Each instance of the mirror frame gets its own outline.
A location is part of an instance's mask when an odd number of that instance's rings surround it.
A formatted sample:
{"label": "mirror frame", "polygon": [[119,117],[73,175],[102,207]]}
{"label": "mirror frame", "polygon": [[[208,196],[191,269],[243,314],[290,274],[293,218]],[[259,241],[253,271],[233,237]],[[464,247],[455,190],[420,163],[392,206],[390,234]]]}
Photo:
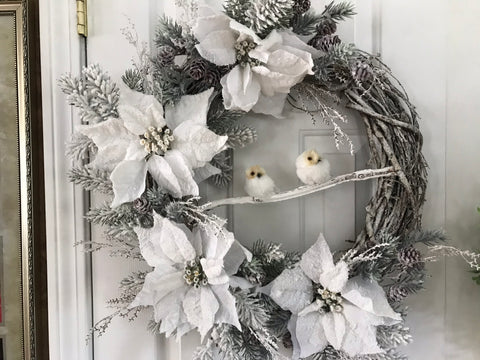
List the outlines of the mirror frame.
{"label": "mirror frame", "polygon": [[42,121],[40,55],[39,20],[38,0],[9,1],[0,0],[0,13],[12,14],[15,19],[16,42],[17,84],[17,115],[20,185],[20,207],[21,227],[20,232],[21,266],[22,298],[23,324],[23,360],[49,359],[48,342],[48,320],[47,275],[45,221],[45,205],[43,163],[43,144]]}

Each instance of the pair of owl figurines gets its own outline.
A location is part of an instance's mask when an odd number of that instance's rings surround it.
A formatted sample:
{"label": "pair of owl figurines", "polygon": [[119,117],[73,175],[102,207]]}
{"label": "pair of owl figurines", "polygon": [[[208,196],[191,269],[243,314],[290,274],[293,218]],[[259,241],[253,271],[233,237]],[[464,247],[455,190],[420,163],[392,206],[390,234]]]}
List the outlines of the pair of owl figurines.
{"label": "pair of owl figurines", "polygon": [[[297,157],[296,162],[296,173],[298,177],[304,184],[311,185],[324,183],[330,179],[330,165],[327,159],[318,154],[317,150],[311,149],[313,150],[307,150]],[[273,180],[269,177],[264,169],[258,165],[254,165],[246,170],[246,180],[244,189],[248,195],[257,198],[265,198],[270,197],[275,194],[278,190]]]}

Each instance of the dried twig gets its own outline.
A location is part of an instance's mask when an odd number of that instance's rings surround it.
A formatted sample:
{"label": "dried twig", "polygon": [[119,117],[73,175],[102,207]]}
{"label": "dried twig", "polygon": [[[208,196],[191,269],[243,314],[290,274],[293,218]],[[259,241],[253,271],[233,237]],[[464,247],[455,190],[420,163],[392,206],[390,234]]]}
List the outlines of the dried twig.
{"label": "dried twig", "polygon": [[209,210],[220,206],[229,205],[249,204],[270,203],[279,202],[294,199],[331,188],[344,183],[355,181],[360,181],[383,177],[391,177],[396,175],[397,171],[392,167],[386,167],[379,169],[370,169],[357,171],[349,174],[338,176],[322,184],[302,186],[294,189],[276,194],[268,198],[254,198],[248,196],[244,197],[228,198],[206,203],[200,207],[203,210]]}

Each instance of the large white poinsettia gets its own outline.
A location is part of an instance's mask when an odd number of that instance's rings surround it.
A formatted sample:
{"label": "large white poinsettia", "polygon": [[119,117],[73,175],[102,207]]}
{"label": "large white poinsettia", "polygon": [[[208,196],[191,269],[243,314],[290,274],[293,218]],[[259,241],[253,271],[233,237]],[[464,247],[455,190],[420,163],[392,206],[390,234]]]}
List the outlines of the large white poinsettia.
{"label": "large white poinsettia", "polygon": [[384,352],[377,344],[376,335],[376,327],[380,325],[391,324],[401,320],[401,316],[390,307],[383,290],[375,281],[368,281],[358,277],[349,279],[348,266],[343,260],[334,264],[332,255],[322,233],[316,243],[308,250],[304,254],[298,266],[293,269],[286,270],[273,282],[271,290],[271,297],[283,308],[293,312],[288,326],[291,334],[294,347],[294,359],[307,357],[322,350],[329,344],[338,350],[343,350],[351,356]]}
{"label": "large white poinsettia", "polygon": [[196,95],[186,95],[175,106],[164,110],[160,103],[151,95],[146,95],[126,89],[122,93],[119,108],[119,118],[111,118],[98,124],[81,126],[77,131],[91,138],[98,147],[98,152],[91,165],[112,171],[111,178],[115,197],[112,203],[112,207],[134,200],[144,192],[147,171],[157,183],[177,197],[188,195],[198,195],[198,186],[193,177],[193,170],[207,166],[212,157],[224,149],[227,137],[217,135],[207,128],[207,113],[213,88]]}
{"label": "large white poinsettia", "polygon": [[179,337],[196,327],[204,337],[214,324],[225,323],[231,324],[241,330],[233,296],[229,291],[229,284],[239,284],[233,276],[249,253],[234,239],[232,233],[213,226],[198,226],[191,232],[186,227],[177,225],[158,215],[154,215],[154,226],[150,228],[134,228],[139,240],[141,252],[147,263],[155,269],[147,275],[142,289],[130,307],[153,306],[155,322],[161,322],[160,331],[168,336],[175,332]]}
{"label": "large white poinsettia", "polygon": [[221,80],[224,104],[227,109],[239,110],[270,114],[277,116],[281,114],[287,94],[294,85],[300,83],[307,74],[313,74],[312,70],[313,66],[312,53],[317,55],[318,51],[307,45],[291,33],[284,31],[279,32],[274,30],[264,39],[260,39],[252,30],[221,13],[216,12],[208,7],[199,8],[197,23],[193,30],[199,43],[196,47],[202,57],[219,66],[236,65]]}

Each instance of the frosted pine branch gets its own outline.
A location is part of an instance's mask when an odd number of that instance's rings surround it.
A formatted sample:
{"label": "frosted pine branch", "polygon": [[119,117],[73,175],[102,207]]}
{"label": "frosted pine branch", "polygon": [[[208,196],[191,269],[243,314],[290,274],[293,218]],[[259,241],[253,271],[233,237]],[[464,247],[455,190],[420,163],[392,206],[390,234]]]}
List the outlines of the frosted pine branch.
{"label": "frosted pine branch", "polygon": [[67,96],[68,103],[80,109],[80,117],[83,123],[96,123],[105,120],[110,117],[118,117],[118,113],[117,108],[119,100],[119,89],[106,72],[102,70],[98,64],[92,64],[82,70],[82,77],[78,78],[68,74],[62,76],[58,82],[62,90]]}
{"label": "frosted pine branch", "polygon": [[80,133],[76,132],[73,133],[70,141],[67,145],[66,155],[78,162],[86,159],[90,156],[95,155],[97,151],[97,148],[93,141],[88,137]]}
{"label": "frosted pine branch", "polygon": [[207,203],[201,206],[200,209],[204,211],[212,209],[220,206],[246,204],[271,203],[289,200],[320,192],[344,183],[355,181],[362,181],[376,178],[393,176],[397,173],[392,166],[379,169],[371,169],[361,170],[348,174],[338,176],[322,184],[302,186],[288,191],[278,193],[268,198],[254,198],[249,196],[223,199]]}
{"label": "frosted pine branch", "polygon": [[382,256],[384,248],[392,246],[392,243],[379,243],[369,248],[363,252],[359,253],[357,248],[353,248],[343,255],[341,259],[342,261],[346,262],[349,267],[351,267],[361,262],[366,262],[373,261],[378,259]]}
{"label": "frosted pine branch", "polygon": [[425,259],[427,261],[436,261],[439,256],[459,256],[463,258],[472,269],[476,271],[480,271],[480,253],[476,253],[472,251],[468,250],[461,250],[456,248],[452,246],[439,245],[429,246],[429,251],[434,254],[434,255]]}
{"label": "frosted pine branch", "polygon": [[113,194],[112,184],[110,178],[110,173],[106,171],[98,169],[93,169],[86,166],[81,167],[73,168],[69,171],[68,176],[69,180],[75,184],[80,185],[87,191],[95,191],[106,194]]}

